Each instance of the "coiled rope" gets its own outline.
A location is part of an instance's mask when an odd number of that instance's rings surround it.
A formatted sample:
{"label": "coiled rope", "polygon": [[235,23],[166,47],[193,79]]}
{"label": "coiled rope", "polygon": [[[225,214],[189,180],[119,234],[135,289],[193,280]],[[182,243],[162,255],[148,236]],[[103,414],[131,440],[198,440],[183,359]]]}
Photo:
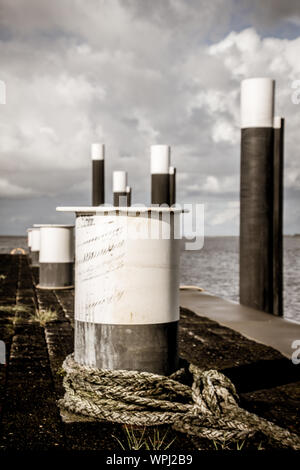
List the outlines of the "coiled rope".
{"label": "coiled rope", "polygon": [[70,412],[91,417],[97,420],[141,426],[149,426],[165,424],[172,424],[175,430],[198,437],[213,440],[217,442],[233,442],[253,436],[260,431],[278,446],[300,450],[300,437],[258,416],[243,409],[238,406],[238,397],[233,383],[225,376],[216,370],[203,370],[190,363],[189,370],[193,378],[193,382],[191,387],[182,382],[187,379],[187,371],[181,369],[168,377],[146,372],[119,370],[105,370],[88,367],[76,363],[73,354],[67,357],[63,364],[63,368],[66,373],[63,382],[65,394],[59,405]]}

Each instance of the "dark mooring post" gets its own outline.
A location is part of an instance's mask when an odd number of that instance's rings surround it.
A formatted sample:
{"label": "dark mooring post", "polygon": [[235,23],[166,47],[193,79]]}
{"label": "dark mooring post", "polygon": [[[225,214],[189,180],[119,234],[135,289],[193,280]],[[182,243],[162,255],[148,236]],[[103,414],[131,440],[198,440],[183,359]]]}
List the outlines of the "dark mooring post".
{"label": "dark mooring post", "polygon": [[174,205],[176,202],[176,168],[175,168],[171,166],[169,168],[169,182],[170,200],[170,206]]}
{"label": "dark mooring post", "polygon": [[268,78],[255,78],[244,80],[241,87],[241,181],[240,204],[240,300],[241,304],[270,313],[273,313],[273,298],[274,294],[273,277],[273,196],[274,173],[273,164],[274,133],[273,129],[274,107],[274,96],[275,82]]}
{"label": "dark mooring post", "polygon": [[128,205],[127,181],[127,172],[125,171],[114,171],[113,174],[113,205],[116,207],[123,207]]}
{"label": "dark mooring post", "polygon": [[170,147],[167,145],[152,145],[151,148],[151,204],[159,205],[164,204],[170,205],[169,173],[170,159]]}
{"label": "dark mooring post", "polygon": [[104,166],[105,152],[105,148],[104,144],[98,143],[93,143],[91,146],[92,168],[92,206],[98,206],[105,203],[105,171]]}
{"label": "dark mooring post", "polygon": [[274,117],[274,185],[273,198],[274,202],[273,223],[273,231],[274,235],[273,240],[273,278],[274,292],[273,313],[279,316],[283,316],[283,183],[284,161],[284,119],[280,117]]}
{"label": "dark mooring post", "polygon": [[132,192],[132,188],[129,186],[126,187],[127,199],[127,207],[130,207],[131,206]]}

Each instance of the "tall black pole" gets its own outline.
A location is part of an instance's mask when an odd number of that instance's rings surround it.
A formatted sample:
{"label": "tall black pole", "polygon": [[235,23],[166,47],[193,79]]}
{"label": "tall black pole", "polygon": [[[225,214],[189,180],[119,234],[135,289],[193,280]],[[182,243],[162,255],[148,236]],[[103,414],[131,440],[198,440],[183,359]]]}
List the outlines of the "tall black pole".
{"label": "tall black pole", "polygon": [[104,164],[105,152],[105,148],[104,144],[98,143],[93,143],[91,147],[92,167],[92,206],[98,206],[105,203],[105,173]]}
{"label": "tall black pole", "polygon": [[273,313],[279,316],[283,316],[283,234],[283,182],[284,160],[284,119],[280,117],[274,117],[274,189],[273,196],[274,202],[273,225],[274,238],[273,245],[273,273],[274,295]]}
{"label": "tall black pole", "polygon": [[171,166],[169,168],[169,182],[170,200],[170,206],[174,205],[176,202],[176,168],[175,168]]}
{"label": "tall black pole", "polygon": [[151,148],[151,204],[159,205],[164,204],[170,205],[169,175],[170,155],[170,147],[167,145],[152,145]]}
{"label": "tall black pole", "polygon": [[125,207],[128,205],[127,184],[127,172],[125,171],[114,171],[113,174],[113,205],[116,207]]}
{"label": "tall black pole", "polygon": [[130,207],[131,206],[132,194],[132,188],[129,186],[126,187],[127,199],[127,207]]}
{"label": "tall black pole", "polygon": [[273,129],[274,107],[274,96],[275,82],[267,78],[255,78],[244,80],[241,87],[241,181],[240,204],[240,300],[241,304],[273,314],[273,297],[274,293],[273,276],[273,195],[274,176],[273,163],[274,133]]}

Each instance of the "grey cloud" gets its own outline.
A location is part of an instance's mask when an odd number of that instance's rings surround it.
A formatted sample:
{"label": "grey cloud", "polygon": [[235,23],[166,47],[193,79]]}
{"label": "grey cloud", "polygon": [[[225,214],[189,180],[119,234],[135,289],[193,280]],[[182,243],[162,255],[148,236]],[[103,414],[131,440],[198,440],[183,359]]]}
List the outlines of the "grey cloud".
{"label": "grey cloud", "polygon": [[[232,44],[224,51],[212,55],[209,43],[214,42],[217,47],[229,38],[229,26],[244,10],[245,2],[185,0],[72,1],[68,0],[45,2],[30,0],[15,2],[0,0],[0,27],[9,32],[0,42],[0,52],[2,59],[1,78],[7,82],[7,105],[1,109],[0,125],[1,177],[5,179],[1,212],[9,221],[8,212],[14,215],[10,230],[24,230],[27,222],[17,216],[28,212],[27,225],[31,223],[33,217],[55,219],[55,205],[90,203],[90,143],[97,140],[106,141],[107,200],[111,200],[111,172],[116,169],[128,169],[134,202],[149,202],[150,186],[149,163],[149,146],[154,143],[169,143],[172,147],[172,162],[186,177],[178,186],[178,202],[204,201],[208,204],[207,222],[215,233],[239,229],[233,202],[238,200],[239,182],[239,86],[241,78],[248,75],[266,73],[274,75],[278,83],[278,105],[287,117],[287,175],[300,171],[295,155],[299,146],[297,108],[291,103],[289,93],[290,82],[299,72],[289,61],[289,56],[295,57],[296,43],[271,40],[269,45],[258,36],[259,52],[242,52],[238,46],[256,36],[255,29],[232,35]],[[273,23],[297,15],[298,8],[283,9],[267,3],[278,12],[271,15]],[[29,193],[19,206],[7,196],[17,197],[14,186],[31,190],[38,197],[32,198]],[[249,23],[258,24],[260,14],[259,3],[252,3],[245,17]],[[274,62],[279,46],[282,50],[279,62],[287,67],[282,72]],[[215,177],[215,188],[208,187],[208,177]],[[294,192],[289,199],[289,207],[295,207]],[[292,190],[298,180],[291,176],[289,180]],[[288,217],[288,231],[294,225]]]}

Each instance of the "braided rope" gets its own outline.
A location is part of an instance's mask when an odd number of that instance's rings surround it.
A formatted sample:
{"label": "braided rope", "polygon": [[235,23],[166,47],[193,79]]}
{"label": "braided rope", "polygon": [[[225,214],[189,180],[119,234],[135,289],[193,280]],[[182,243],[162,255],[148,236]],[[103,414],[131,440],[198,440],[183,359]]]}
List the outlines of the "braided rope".
{"label": "braided rope", "polygon": [[208,370],[204,371],[190,363],[189,370],[193,376],[192,388],[182,382],[186,377],[185,369],[181,369],[168,377],[146,372],[119,370],[105,370],[84,366],[76,363],[73,354],[64,359],[63,368],[66,373],[63,382],[65,390],[64,398],[59,401],[59,405],[70,412],[87,416],[99,420],[125,424],[147,426],[166,424],[172,424],[175,430],[195,436],[220,442],[229,441],[233,442],[253,436],[256,432],[261,432],[278,445],[300,450],[300,437],[254,414],[238,407],[238,397],[234,386],[228,378],[216,370]]}

